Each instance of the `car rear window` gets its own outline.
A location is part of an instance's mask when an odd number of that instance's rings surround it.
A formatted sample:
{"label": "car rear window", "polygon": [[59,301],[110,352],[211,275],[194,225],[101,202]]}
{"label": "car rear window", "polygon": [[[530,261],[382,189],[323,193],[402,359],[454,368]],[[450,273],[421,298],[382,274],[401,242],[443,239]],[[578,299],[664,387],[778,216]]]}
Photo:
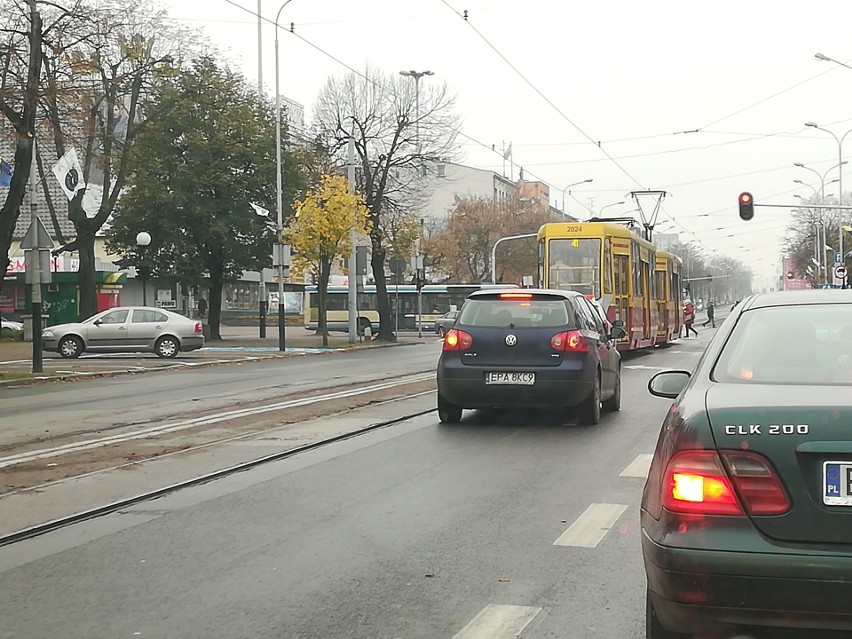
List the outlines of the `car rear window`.
{"label": "car rear window", "polygon": [[748,383],[852,385],[852,306],[844,304],[768,307],[745,312],[737,323],[714,368],[713,379],[729,383]]}
{"label": "car rear window", "polygon": [[497,297],[480,297],[467,300],[461,311],[457,323],[468,326],[517,328],[521,327],[534,327],[543,328],[573,326],[575,321],[569,315],[565,300],[556,298],[504,299]]}

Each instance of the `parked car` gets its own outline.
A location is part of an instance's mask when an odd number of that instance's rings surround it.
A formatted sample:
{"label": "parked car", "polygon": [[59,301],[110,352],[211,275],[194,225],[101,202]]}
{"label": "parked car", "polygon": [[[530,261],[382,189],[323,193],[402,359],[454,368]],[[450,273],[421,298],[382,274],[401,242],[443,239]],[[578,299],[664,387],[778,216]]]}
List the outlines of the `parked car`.
{"label": "parked car", "polygon": [[820,637],[822,631],[852,631],[852,437],[852,290],[808,291],[761,294],[739,302],[715,334],[694,371],[659,372],[649,381],[649,391],[656,396],[675,400],[663,423],[644,490],[641,507],[641,539],[647,579],[646,638],[667,639],[696,636],[729,637]]}
{"label": "parked car", "polygon": [[621,390],[621,358],[614,342],[625,334],[620,324],[608,331],[589,301],[581,294],[570,291],[528,289],[499,291],[478,291],[469,296],[452,328],[447,331],[437,369],[438,411],[440,420],[445,423],[459,422],[464,408],[518,407],[578,408],[580,423],[597,424],[603,411],[620,410]]}
{"label": "parked car", "polygon": [[10,320],[0,317],[0,329],[4,330],[13,331],[23,331],[23,323]]}
{"label": "parked car", "polygon": [[203,347],[204,340],[202,323],[163,309],[144,307],[118,307],[101,312],[82,322],[65,324],[49,327],[43,331],[44,350],[58,352],[62,358],[75,358],[86,352],[152,352],[163,358],[174,358],[182,351],[191,351]]}
{"label": "parked car", "polygon": [[442,337],[443,337],[446,333],[454,324],[460,312],[461,311],[456,310],[454,311],[450,311],[435,320],[435,332]]}

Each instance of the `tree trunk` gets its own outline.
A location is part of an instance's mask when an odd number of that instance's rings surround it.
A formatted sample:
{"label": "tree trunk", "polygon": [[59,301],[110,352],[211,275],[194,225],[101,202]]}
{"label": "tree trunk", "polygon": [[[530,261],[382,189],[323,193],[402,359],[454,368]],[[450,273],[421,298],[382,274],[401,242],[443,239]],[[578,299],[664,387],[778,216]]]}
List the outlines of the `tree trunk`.
{"label": "tree trunk", "polygon": [[390,302],[385,275],[385,264],[386,252],[384,248],[374,240],[372,250],[371,264],[375,281],[380,325],[377,339],[388,341],[396,341],[396,336],[394,333],[394,324],[392,316]]}
{"label": "tree trunk", "polygon": [[208,322],[210,330],[210,340],[221,340],[221,324],[222,296],[224,284],[221,272],[210,271],[210,281],[208,307]]}
{"label": "tree trunk", "polygon": [[95,237],[94,233],[84,229],[78,226],[77,249],[79,256],[78,281],[79,291],[79,305],[78,314],[81,321],[97,313],[97,292],[95,255],[94,251]]}
{"label": "tree trunk", "polygon": [[319,270],[318,287],[319,298],[318,309],[319,313],[318,318],[318,332],[322,337],[322,343],[323,347],[328,347],[327,310],[327,291],[331,270],[331,262],[327,255],[322,254],[320,258]]}

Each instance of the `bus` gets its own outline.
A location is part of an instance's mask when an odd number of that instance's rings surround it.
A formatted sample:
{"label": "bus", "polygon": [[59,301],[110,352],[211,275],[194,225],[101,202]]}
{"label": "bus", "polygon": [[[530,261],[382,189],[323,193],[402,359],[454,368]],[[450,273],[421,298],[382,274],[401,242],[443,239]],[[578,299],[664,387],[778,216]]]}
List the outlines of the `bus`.
{"label": "bus", "polygon": [[[549,223],[542,226],[538,233],[538,281],[540,287],[577,291],[597,300],[605,310],[610,321],[622,321],[627,335],[617,343],[620,350],[632,350],[652,347],[662,342],[659,326],[661,320],[669,316],[668,294],[665,289],[668,277],[657,276],[657,248],[627,225],[600,220],[588,222],[568,223]],[[680,314],[680,299],[672,301],[672,310],[676,316]],[[666,328],[666,335],[677,335]],[[662,307],[658,302],[662,299],[667,301]],[[668,259],[665,253],[663,264]],[[666,337],[666,342],[674,338]]]}
{"label": "bus", "polygon": [[[422,290],[422,330],[434,330],[434,324],[437,319],[451,310],[458,309],[472,292],[488,288],[500,289],[517,288],[517,285],[465,284],[426,284]],[[398,312],[398,325],[401,330],[418,330],[418,291],[415,285],[399,285],[387,284],[392,313]],[[327,298],[327,324],[330,331],[348,331],[348,286],[329,286]],[[379,328],[379,318],[376,289],[375,285],[364,286],[358,294],[358,329],[362,334],[366,326],[370,326],[371,332],[375,335]],[[316,330],[318,326],[318,291],[316,286],[307,286],[305,290],[304,309],[304,324],[307,329]]]}
{"label": "bus", "polygon": [[676,255],[663,251],[657,251],[656,256],[657,299],[656,300],[658,312],[657,345],[671,343],[679,337],[682,323],[682,307],[683,303],[682,290],[682,260]]}

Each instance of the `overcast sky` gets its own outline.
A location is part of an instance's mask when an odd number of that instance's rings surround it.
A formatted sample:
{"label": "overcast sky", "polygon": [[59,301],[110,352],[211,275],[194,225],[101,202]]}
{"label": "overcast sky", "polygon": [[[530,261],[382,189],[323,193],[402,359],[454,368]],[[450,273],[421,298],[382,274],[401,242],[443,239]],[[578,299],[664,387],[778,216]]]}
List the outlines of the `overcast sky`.
{"label": "overcast sky", "polygon": [[[515,170],[551,184],[551,203],[562,206],[562,187],[591,177],[595,181],[572,190],[567,211],[579,216],[627,198],[627,205],[609,207],[607,215],[633,210],[627,192],[644,188],[668,190],[657,229],[671,227],[663,222],[674,219],[685,240],[698,240],[708,249],[740,258],[761,275],[777,271],[781,239],[790,213],[786,209],[758,208],[753,222],[741,223],[737,213],[737,195],[751,190],[757,203],[792,203],[794,192],[810,197],[812,190],[792,183],[795,178],[820,186],[817,175],[792,166],[799,161],[823,173],[838,163],[838,144],[829,134],[803,126],[813,120],[841,136],[852,127],[852,69],[814,58],[817,52],[852,66],[852,4],[847,0],[813,0],[809,3],[748,0],[708,2],[611,0],[359,0],[291,0],[280,19],[313,45],[359,70],[368,64],[394,73],[401,69],[432,70],[436,75],[423,82],[446,82],[457,95],[464,133],[487,146],[463,140],[463,163],[502,171],[502,157],[490,151],[512,141]],[[224,0],[160,0],[172,17],[199,29],[254,81],[258,77],[257,18]],[[309,121],[313,102],[328,76],[348,73],[346,68],[287,32],[281,32],[281,93],[305,105]],[[274,26],[263,24],[263,80],[268,92],[274,89]],[[263,16],[272,20],[284,0],[261,0]],[[475,28],[530,81],[526,83],[471,27]],[[844,173],[846,193],[852,192],[852,162]],[[255,13],[258,0],[234,0]],[[852,134],[844,147],[844,158],[852,158]],[[468,24],[452,10],[469,12]],[[837,183],[825,188],[837,195]],[[826,180],[837,178],[836,168]]]}

